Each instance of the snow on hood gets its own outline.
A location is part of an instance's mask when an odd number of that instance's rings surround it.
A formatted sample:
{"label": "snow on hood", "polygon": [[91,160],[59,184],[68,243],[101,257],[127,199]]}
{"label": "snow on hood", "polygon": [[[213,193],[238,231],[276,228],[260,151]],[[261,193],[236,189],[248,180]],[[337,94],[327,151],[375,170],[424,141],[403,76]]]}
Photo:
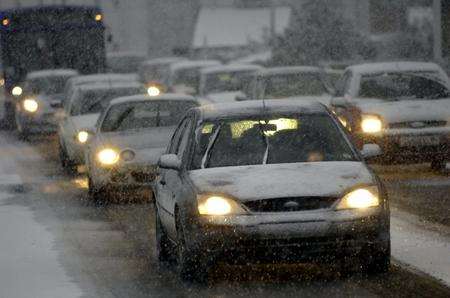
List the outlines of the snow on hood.
{"label": "snow on hood", "polygon": [[194,185],[203,193],[219,193],[231,196],[242,201],[248,201],[260,199],[306,196],[340,196],[348,189],[359,184],[374,184],[374,178],[364,164],[360,162],[317,162],[315,163],[301,163],[281,164],[259,165],[202,169],[190,171],[189,175]]}
{"label": "snow on hood", "polygon": [[388,123],[392,123],[416,121],[428,121],[432,120],[441,121],[450,121],[450,99],[426,100],[416,100],[386,101],[374,99],[363,99],[356,104],[364,114],[375,114],[380,116]]}
{"label": "snow on hood", "polygon": [[94,130],[98,119],[100,115],[99,113],[94,113],[96,114],[87,114],[75,116],[71,116],[71,119],[74,125],[75,130],[88,129]]}
{"label": "snow on hood", "polygon": [[212,93],[206,95],[206,98],[214,103],[218,103],[235,102],[236,100],[236,96],[240,94],[242,94],[242,92],[238,91],[230,92],[232,91],[228,92],[224,92]]}

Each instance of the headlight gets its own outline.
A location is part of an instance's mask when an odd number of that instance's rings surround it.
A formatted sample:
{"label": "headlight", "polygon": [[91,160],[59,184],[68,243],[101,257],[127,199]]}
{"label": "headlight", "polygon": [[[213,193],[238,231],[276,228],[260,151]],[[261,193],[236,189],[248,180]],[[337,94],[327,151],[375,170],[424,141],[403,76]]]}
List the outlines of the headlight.
{"label": "headlight", "polygon": [[217,195],[209,195],[205,196],[198,196],[198,208],[199,214],[204,215],[228,215],[232,214],[234,215],[239,214],[243,214],[247,213],[237,202],[231,199],[221,196]]}
{"label": "headlight", "polygon": [[372,187],[359,188],[348,193],[342,198],[340,202],[337,206],[336,209],[340,210],[345,209],[360,209],[365,208],[374,207],[379,205],[379,197],[378,188],[375,186],[370,186]]}
{"label": "headlight", "polygon": [[109,148],[105,149],[104,149],[99,152],[98,151],[97,157],[98,161],[103,165],[108,165],[106,166],[113,165],[118,162],[119,158],[119,157],[118,153],[114,150]]}
{"label": "headlight", "polygon": [[382,131],[383,125],[382,121],[378,116],[374,115],[362,115],[361,128],[364,133],[378,133]]}
{"label": "headlight", "polygon": [[148,87],[147,91],[149,96],[153,96],[152,97],[160,95],[161,92],[159,88],[155,86],[152,86]]}
{"label": "headlight", "polygon": [[78,142],[83,144],[87,142],[89,137],[89,133],[85,131],[80,131],[79,133],[78,131],[77,138]]}
{"label": "headlight", "polygon": [[25,99],[23,102],[23,106],[24,110],[28,112],[33,113],[37,111],[39,105],[35,99]]}
{"label": "headlight", "polygon": [[22,95],[23,91],[21,87],[19,86],[15,86],[11,91],[12,95],[14,96],[18,96]]}

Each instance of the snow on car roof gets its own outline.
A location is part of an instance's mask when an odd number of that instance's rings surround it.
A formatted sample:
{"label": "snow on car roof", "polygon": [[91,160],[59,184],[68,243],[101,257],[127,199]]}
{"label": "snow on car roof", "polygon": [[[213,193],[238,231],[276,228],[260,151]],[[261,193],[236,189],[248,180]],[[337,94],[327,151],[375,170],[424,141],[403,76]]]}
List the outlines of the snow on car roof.
{"label": "snow on car roof", "polygon": [[115,99],[110,102],[110,105],[123,104],[123,103],[136,102],[148,101],[155,100],[164,100],[171,101],[169,100],[186,101],[191,101],[202,102],[205,100],[198,99],[190,95],[182,94],[167,93],[157,96],[152,96],[152,97],[147,94],[137,95],[128,96],[120,97]]}
{"label": "snow on car roof", "polygon": [[137,82],[112,82],[110,83],[98,83],[88,84],[77,87],[80,90],[85,92],[86,91],[93,91],[106,89],[111,90],[111,89],[132,88],[139,88],[143,85]]}
{"label": "snow on car roof", "polygon": [[176,71],[182,69],[190,68],[205,67],[209,67],[219,65],[221,65],[221,62],[217,60],[186,60],[188,61],[183,61],[177,62],[171,65],[171,71]]}
{"label": "snow on car roof", "polygon": [[326,107],[318,102],[310,102],[291,100],[275,99],[273,100],[253,100],[230,103],[223,103],[206,105],[199,108],[203,119],[213,119],[230,118],[244,116],[263,115],[266,113],[304,113],[308,114],[313,113],[322,113],[326,112]]}
{"label": "snow on car roof", "polygon": [[203,74],[207,74],[223,72],[227,72],[248,71],[254,71],[262,69],[262,67],[258,65],[246,64],[230,64],[228,65],[224,65],[208,67],[201,70],[202,75]]}
{"label": "snow on car roof", "polygon": [[266,62],[272,59],[272,51],[266,51],[264,52],[258,53],[249,55],[244,57],[239,58],[235,60],[234,61],[234,62],[239,63],[249,63]]}
{"label": "snow on car roof", "polygon": [[416,62],[382,62],[380,63],[368,63],[350,66],[345,70],[350,70],[355,73],[366,74],[386,72],[411,71],[429,71],[438,72],[442,70],[438,65],[434,63]]}
{"label": "snow on car roof", "polygon": [[86,75],[74,77],[70,79],[70,82],[75,85],[87,83],[105,82],[112,81],[116,82],[118,81],[129,82],[133,82],[137,81],[137,76],[134,74],[123,74],[107,73],[109,74],[103,73],[105,74],[96,74]]}
{"label": "snow on car roof", "polygon": [[186,58],[180,57],[159,57],[161,58],[150,59],[143,62],[142,61],[142,65],[150,66],[151,65],[164,64],[168,64],[187,60]]}
{"label": "snow on car roof", "polygon": [[44,70],[29,72],[26,77],[28,79],[33,79],[46,77],[55,76],[74,76],[79,75],[77,71],[73,69],[46,69],[48,70]]}
{"label": "snow on car roof", "polygon": [[258,74],[264,76],[271,75],[288,74],[292,74],[306,72],[322,72],[322,69],[318,67],[306,66],[285,66],[287,67],[282,67],[264,68],[259,71]]}
{"label": "snow on car roof", "polygon": [[142,52],[134,51],[119,51],[115,52],[109,52],[105,55],[107,55],[107,58],[114,58],[131,57],[145,57],[147,56],[146,53]]}

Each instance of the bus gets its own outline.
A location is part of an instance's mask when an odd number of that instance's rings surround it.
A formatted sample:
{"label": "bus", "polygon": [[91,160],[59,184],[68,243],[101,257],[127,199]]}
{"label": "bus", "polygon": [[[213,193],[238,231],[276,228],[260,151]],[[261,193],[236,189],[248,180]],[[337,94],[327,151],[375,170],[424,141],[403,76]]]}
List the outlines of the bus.
{"label": "bus", "polygon": [[82,74],[87,74],[103,72],[105,67],[105,29],[102,12],[99,7],[91,6],[51,5],[47,6],[21,7],[0,12],[0,61],[2,61],[3,75],[5,95],[4,108],[4,120],[6,124],[14,123],[14,105],[22,90],[20,85],[28,72],[37,70],[67,68],[76,70]]}

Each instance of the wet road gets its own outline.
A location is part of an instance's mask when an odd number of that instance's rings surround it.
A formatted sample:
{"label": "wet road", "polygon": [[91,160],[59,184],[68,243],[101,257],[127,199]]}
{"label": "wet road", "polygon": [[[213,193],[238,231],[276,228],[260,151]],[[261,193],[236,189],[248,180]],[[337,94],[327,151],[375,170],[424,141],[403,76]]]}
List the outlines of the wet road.
{"label": "wet road", "polygon": [[[212,281],[206,286],[184,284],[179,280],[171,267],[159,267],[154,252],[154,222],[152,205],[147,203],[113,204],[97,205],[88,198],[86,190],[86,181],[83,176],[71,177],[64,174],[57,163],[55,138],[36,139],[25,143],[5,133],[0,133],[0,157],[12,159],[16,162],[16,171],[23,181],[25,186],[22,192],[15,192],[8,204],[26,206],[31,209],[37,222],[42,224],[55,238],[53,249],[58,253],[58,260],[71,280],[79,286],[83,293],[83,297],[251,297],[298,297],[337,296],[390,297],[409,296],[450,297],[450,289],[443,286],[434,280],[394,262],[391,272],[374,277],[356,275],[349,278],[340,278],[332,267],[307,265],[251,266],[219,266],[212,274]],[[395,188],[395,181],[404,177],[404,173],[397,173],[388,169],[383,171],[383,177],[392,182],[390,192],[399,196],[406,196],[409,186]],[[437,192],[441,191],[442,185],[438,183],[436,187],[428,186]],[[430,178],[439,180],[439,176],[430,173]]]}

